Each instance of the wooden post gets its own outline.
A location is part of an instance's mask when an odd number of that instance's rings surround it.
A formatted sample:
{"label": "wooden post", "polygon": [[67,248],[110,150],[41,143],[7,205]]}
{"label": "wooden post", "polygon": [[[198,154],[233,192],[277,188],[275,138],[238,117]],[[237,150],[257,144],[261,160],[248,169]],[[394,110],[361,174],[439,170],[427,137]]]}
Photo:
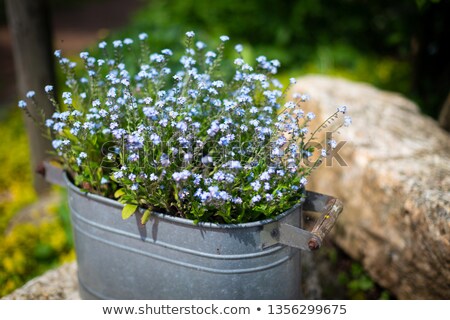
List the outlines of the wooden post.
{"label": "wooden post", "polygon": [[[18,92],[21,98],[25,98],[26,91],[33,90],[37,93],[35,97],[38,104],[44,111],[48,118],[54,111],[46,96],[44,89],[45,85],[50,84],[54,84],[54,71],[52,55],[51,32],[48,7],[45,0],[6,0],[6,7],[8,23],[11,34],[15,69],[16,72]],[[45,194],[49,189],[49,184],[39,175],[35,171],[45,158],[49,157],[48,151],[52,150],[51,146],[51,142],[42,136],[42,130],[32,120],[25,116],[25,122],[31,153],[31,163],[34,176],[33,184],[35,189],[38,194]],[[37,119],[41,118],[31,102],[28,103],[30,111]]]}

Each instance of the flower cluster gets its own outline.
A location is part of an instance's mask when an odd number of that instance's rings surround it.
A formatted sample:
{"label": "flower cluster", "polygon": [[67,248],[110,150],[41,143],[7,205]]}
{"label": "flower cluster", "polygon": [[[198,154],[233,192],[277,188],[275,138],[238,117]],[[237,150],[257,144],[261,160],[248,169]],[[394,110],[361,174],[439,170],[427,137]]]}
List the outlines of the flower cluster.
{"label": "flower cluster", "polygon": [[[310,123],[316,116],[311,112],[305,114],[299,105],[309,97],[295,93],[293,101],[284,102],[286,90],[274,77],[280,65],[279,61],[260,56],[254,65],[248,63],[242,58],[243,45],[235,45],[236,56],[232,78],[228,79],[221,77],[220,68],[227,36],[221,36],[219,46],[211,51],[203,42],[195,41],[195,32],[186,32],[186,48],[179,58],[178,68],[171,68],[175,54],[169,49],[150,53],[147,34],[141,33],[136,41],[129,38],[108,43],[102,42],[98,45],[104,56],[98,58],[85,51],[79,55],[84,69],[79,75],[76,63],[62,56],[60,50],[54,53],[65,73],[67,89],[57,98],[51,85],[45,86],[45,91],[57,110],[45,123],[54,148],[77,185],[90,192],[117,198],[126,205],[124,211],[137,208],[159,211],[193,220],[223,223],[241,223],[273,217],[299,202],[303,196],[308,176],[336,144],[333,140],[313,158],[316,150],[310,143],[319,129],[311,132]],[[327,121],[332,121],[347,112],[345,107],[340,107]],[[140,58],[128,62],[125,56],[135,52]],[[346,116],[342,125],[350,125],[351,119]],[[19,107],[26,109],[27,103],[20,100]],[[35,92],[30,92],[26,97],[32,99]]]}

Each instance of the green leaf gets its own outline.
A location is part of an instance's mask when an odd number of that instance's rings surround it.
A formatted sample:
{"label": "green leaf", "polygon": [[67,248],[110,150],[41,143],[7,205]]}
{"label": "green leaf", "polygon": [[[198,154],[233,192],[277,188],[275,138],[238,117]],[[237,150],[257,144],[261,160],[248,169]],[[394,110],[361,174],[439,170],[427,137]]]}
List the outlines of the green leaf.
{"label": "green leaf", "polygon": [[151,210],[149,209],[147,209],[144,213],[142,217],[141,218],[141,224],[146,224],[149,219],[151,215]]}
{"label": "green leaf", "polygon": [[125,194],[124,190],[123,189],[122,187],[121,189],[119,189],[114,193],[114,197],[117,198],[118,198]]}
{"label": "green leaf", "polygon": [[126,204],[123,209],[122,212],[122,219],[126,220],[127,219],[133,215],[136,210],[138,206],[133,204]]}
{"label": "green leaf", "polygon": [[98,167],[96,171],[98,181],[102,181],[101,180],[103,174],[102,173],[102,167]]}
{"label": "green leaf", "polygon": [[113,174],[112,173],[109,177],[111,180],[118,183],[119,181],[115,178]]}

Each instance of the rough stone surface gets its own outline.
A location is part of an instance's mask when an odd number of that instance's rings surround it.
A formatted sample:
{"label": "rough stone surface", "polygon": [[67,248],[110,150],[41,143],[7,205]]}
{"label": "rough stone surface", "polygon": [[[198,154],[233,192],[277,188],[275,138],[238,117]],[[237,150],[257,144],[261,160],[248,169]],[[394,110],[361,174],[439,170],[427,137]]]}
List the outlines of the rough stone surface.
{"label": "rough stone surface", "polygon": [[336,107],[344,104],[348,106],[354,123],[348,128],[342,129],[339,136],[334,136],[335,140],[348,141],[338,152],[349,166],[341,166],[334,159],[331,166],[322,165],[310,178],[309,189],[333,195],[343,200],[345,208],[333,233],[334,240],[353,258],[359,260],[374,279],[401,299],[450,299],[450,136],[430,118],[421,115],[416,105],[400,95],[375,89],[369,85],[321,76],[307,76],[299,79],[292,92],[308,93],[312,99],[303,105],[304,111],[315,111],[320,120],[336,111]]}
{"label": "rough stone surface", "polygon": [[80,299],[78,292],[77,269],[76,262],[65,264],[58,268],[47,272],[41,276],[30,281],[23,286],[12,293],[2,298],[8,300],[75,300]]}

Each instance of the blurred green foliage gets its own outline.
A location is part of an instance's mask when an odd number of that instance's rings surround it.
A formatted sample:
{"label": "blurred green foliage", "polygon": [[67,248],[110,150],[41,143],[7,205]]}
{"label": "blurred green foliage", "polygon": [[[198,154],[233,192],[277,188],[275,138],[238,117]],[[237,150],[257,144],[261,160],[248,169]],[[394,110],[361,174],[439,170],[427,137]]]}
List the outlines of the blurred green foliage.
{"label": "blurred green foliage", "polygon": [[335,272],[334,276],[323,275],[320,280],[323,290],[323,299],[377,299],[381,300],[390,299],[396,299],[389,292],[375,283],[364,269],[360,263],[354,261],[341,250],[329,243],[318,252],[319,260],[326,259]]}
{"label": "blurred green foliage", "polygon": [[[33,223],[24,223],[18,224],[10,231],[7,234],[0,236],[1,247],[0,248],[0,296],[6,295],[22,285],[29,280],[41,274],[51,268],[55,267],[64,262],[74,260],[74,255],[73,246],[67,235],[64,224],[58,216],[60,208],[47,208],[48,219],[37,224]],[[52,216],[57,216],[52,219]]]}
{"label": "blurred green foliage", "polygon": [[25,218],[26,223],[14,221],[15,215],[22,209],[37,199],[31,183],[28,142],[25,133],[20,109],[1,113],[0,128],[0,135],[2,139],[0,146],[0,163],[2,163],[2,170],[0,170],[0,296],[6,295],[29,280],[64,261],[73,259],[74,255],[69,218],[69,211],[65,200],[60,204],[48,204],[41,213],[38,209]]}
{"label": "blurred green foliage", "polygon": [[31,183],[31,175],[29,161],[29,154],[28,141],[25,134],[25,130],[22,119],[22,115],[18,109],[13,111],[5,111],[2,115],[2,119],[0,122],[0,137],[2,137],[2,142],[0,145],[0,162],[2,165],[2,170],[0,170],[0,235],[6,228],[9,221],[18,210],[37,199]]}
{"label": "blurred green foliage", "polygon": [[[341,285],[347,288],[347,295],[349,299],[358,299],[356,300],[366,299],[370,296],[374,294],[376,288],[376,284],[374,282],[365,271],[359,263],[353,262],[348,270],[342,271],[338,274],[338,280]],[[387,291],[383,290],[377,294],[377,299],[383,300],[391,298]]]}
{"label": "blurred green foliage", "polygon": [[147,32],[156,48],[173,47],[179,44],[180,35],[191,29],[208,42],[223,34],[229,35],[234,43],[240,42],[255,55],[263,54],[281,61],[285,69],[297,76],[306,72],[318,72],[346,77],[371,83],[382,88],[400,92],[417,101],[426,113],[436,117],[449,89],[450,78],[449,43],[444,35],[450,19],[450,1],[430,0],[380,0],[376,1],[364,0],[215,0],[149,0],[122,34],[134,35],[138,32]]}

